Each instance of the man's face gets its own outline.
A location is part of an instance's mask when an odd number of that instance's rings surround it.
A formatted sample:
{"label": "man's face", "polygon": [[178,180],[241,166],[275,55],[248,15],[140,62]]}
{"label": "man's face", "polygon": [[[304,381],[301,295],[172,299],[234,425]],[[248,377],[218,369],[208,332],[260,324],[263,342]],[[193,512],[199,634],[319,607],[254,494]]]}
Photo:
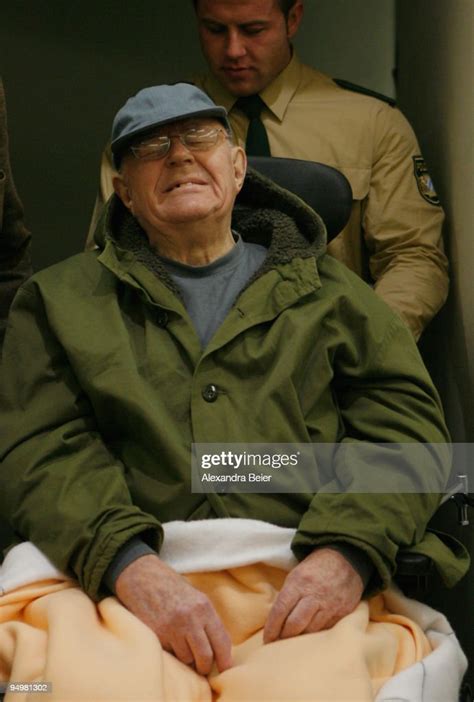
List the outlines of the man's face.
{"label": "man's face", "polygon": [[302,15],[302,3],[298,0],[290,11],[287,22],[277,0],[198,0],[196,8],[201,47],[211,71],[223,86],[235,96],[244,96],[261,92],[286,67],[291,57],[290,39],[296,34]]}
{"label": "man's face", "polygon": [[181,120],[162,127],[144,141],[148,143],[156,142],[156,137],[179,134],[195,128],[216,128],[222,131],[216,145],[205,151],[190,150],[176,137],[171,139],[171,146],[165,157],[160,159],[138,159],[130,152],[124,157],[121,176],[113,182],[119,196],[147,233],[162,232],[181,224],[195,222],[208,218],[213,221],[225,220],[230,218],[235,198],[241,187],[245,174],[246,159],[243,150],[239,147],[232,146],[225,135],[224,127],[219,121],[205,118]]}

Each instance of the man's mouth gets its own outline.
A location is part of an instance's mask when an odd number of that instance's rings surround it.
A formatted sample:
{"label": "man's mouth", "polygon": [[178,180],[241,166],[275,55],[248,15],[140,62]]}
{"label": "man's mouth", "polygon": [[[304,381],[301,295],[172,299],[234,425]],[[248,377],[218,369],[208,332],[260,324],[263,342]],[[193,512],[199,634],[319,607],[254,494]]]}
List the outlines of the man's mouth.
{"label": "man's mouth", "polygon": [[242,77],[251,72],[253,70],[249,67],[243,66],[242,67],[230,66],[223,66],[222,71],[226,74],[230,76],[237,77]]}
{"label": "man's mouth", "polygon": [[167,188],[166,187],[165,192],[171,192],[178,189],[190,189],[201,186],[205,185],[204,181],[196,179],[187,180],[177,181],[173,183]]}

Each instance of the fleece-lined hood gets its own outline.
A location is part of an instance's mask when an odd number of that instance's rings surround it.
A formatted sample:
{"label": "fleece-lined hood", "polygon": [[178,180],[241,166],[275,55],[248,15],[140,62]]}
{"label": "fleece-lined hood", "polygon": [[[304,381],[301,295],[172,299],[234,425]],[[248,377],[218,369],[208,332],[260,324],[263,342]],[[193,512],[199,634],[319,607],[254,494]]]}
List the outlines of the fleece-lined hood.
{"label": "fleece-lined hood", "polygon": [[[259,272],[261,274],[275,265],[288,262],[296,257],[317,259],[326,251],[326,229],[321,217],[297,196],[273,182],[253,169],[249,169],[241,191],[236,200],[233,212],[232,227],[247,241],[265,246],[269,251],[265,264]],[[117,196],[113,195],[107,204],[97,226],[94,237],[96,243],[100,249],[104,248],[107,240],[112,240],[120,249],[132,252],[138,260],[162,274],[164,270],[148,243],[145,232]]]}

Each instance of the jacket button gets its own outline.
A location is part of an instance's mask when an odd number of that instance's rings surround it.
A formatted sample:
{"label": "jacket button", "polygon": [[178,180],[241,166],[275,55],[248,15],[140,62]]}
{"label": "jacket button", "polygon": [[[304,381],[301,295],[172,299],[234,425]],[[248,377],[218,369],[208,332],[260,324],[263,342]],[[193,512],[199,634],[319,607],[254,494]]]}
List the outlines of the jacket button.
{"label": "jacket button", "polygon": [[166,327],[168,323],[168,315],[166,311],[164,310],[160,310],[157,315],[157,325],[162,328]]}
{"label": "jacket button", "polygon": [[6,174],[4,170],[2,169],[0,169],[0,181],[4,180],[6,178]]}
{"label": "jacket button", "polygon": [[218,391],[216,385],[210,384],[203,388],[202,392],[202,396],[205,401],[210,403],[215,402],[218,396]]}

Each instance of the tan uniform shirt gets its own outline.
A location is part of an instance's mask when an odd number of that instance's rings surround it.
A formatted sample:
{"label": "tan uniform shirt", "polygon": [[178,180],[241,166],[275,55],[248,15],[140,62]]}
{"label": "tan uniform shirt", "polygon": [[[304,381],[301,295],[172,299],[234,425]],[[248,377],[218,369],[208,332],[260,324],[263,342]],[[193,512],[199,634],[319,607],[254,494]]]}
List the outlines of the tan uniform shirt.
{"label": "tan uniform shirt", "polygon": [[[352,187],[354,202],[349,226],[329,245],[328,251],[371,284],[382,298],[401,315],[417,339],[427,324],[445,302],[448,289],[448,264],[442,249],[441,233],[444,216],[433,189],[414,133],[401,112],[381,100],[341,88],[330,78],[302,63],[294,55],[288,67],[260,94],[267,108],[262,114],[262,120],[267,130],[272,156],[313,160],[335,167],[346,175]],[[248,120],[239,110],[232,109],[236,100],[209,74],[196,82],[219,104],[227,108],[237,142],[244,146]],[[112,193],[110,154],[106,151],[103,156],[101,172],[101,192],[94,215],[95,220],[103,202]]]}

